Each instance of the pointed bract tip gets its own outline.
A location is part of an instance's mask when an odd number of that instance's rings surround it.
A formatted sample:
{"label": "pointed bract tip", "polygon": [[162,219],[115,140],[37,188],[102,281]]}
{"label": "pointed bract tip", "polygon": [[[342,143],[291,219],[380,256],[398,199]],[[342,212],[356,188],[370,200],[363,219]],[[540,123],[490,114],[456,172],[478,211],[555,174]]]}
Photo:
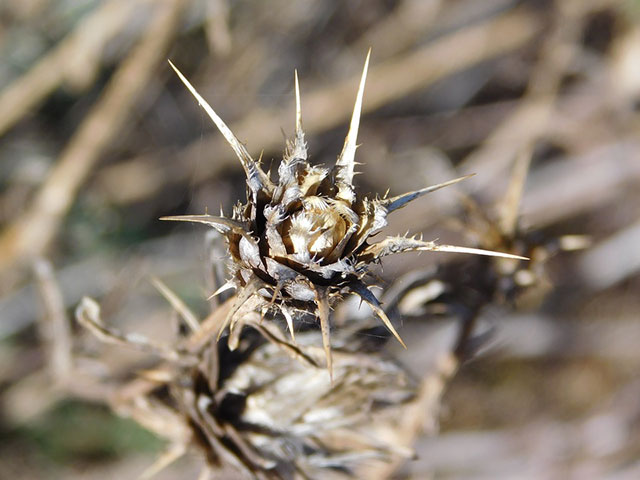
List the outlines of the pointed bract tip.
{"label": "pointed bract tip", "polygon": [[361,114],[363,97],[371,51],[369,48],[365,62],[357,94],[352,116],[348,133],[346,137],[342,152],[338,158],[336,165],[339,169],[337,173],[338,179],[344,183],[350,185],[352,184],[355,160],[355,153],[357,146],[356,142]]}
{"label": "pointed bract tip", "polygon": [[385,326],[402,346],[406,349],[408,348],[393,325],[391,321],[386,314],[374,294],[370,291],[368,287],[358,280],[350,283],[350,291],[358,296],[361,300],[368,304],[375,314],[378,316]]}
{"label": "pointed bract tip", "polygon": [[230,231],[233,231],[238,234],[246,237],[250,237],[250,232],[246,231],[243,224],[235,220],[224,217],[219,217],[206,214],[204,215],[195,215],[169,216],[161,217],[160,220],[165,221],[175,221],[206,224],[214,228],[221,233],[225,234]]}
{"label": "pointed bract tip", "polygon": [[297,69],[294,72],[295,94],[296,110],[296,135],[302,135],[302,120],[301,111],[300,90]]}
{"label": "pointed bract tip", "polygon": [[402,339],[399,334],[393,326],[391,322],[386,315],[382,309],[379,310],[383,313],[379,314],[379,315],[385,325],[396,339],[402,346],[405,350],[406,349],[408,348],[405,343]]}
{"label": "pointed bract tip", "polygon": [[386,207],[389,213],[390,213],[403,207],[412,201],[422,196],[436,191],[443,188],[457,183],[476,175],[474,173],[466,175],[438,184],[429,186],[422,189],[410,192],[389,198],[384,198],[380,203]]}
{"label": "pointed bract tip", "polygon": [[228,290],[237,288],[235,284],[230,282],[226,282],[226,283],[219,287],[217,290],[207,297],[207,300],[210,300],[224,292]]}

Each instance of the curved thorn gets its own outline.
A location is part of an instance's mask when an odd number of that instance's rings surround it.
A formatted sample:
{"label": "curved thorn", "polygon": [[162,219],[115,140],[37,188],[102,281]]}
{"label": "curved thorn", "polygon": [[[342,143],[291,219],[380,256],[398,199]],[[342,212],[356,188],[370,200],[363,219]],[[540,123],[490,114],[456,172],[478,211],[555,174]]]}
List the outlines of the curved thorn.
{"label": "curved thorn", "polygon": [[451,245],[436,245],[435,248],[425,248],[425,250],[430,250],[446,252],[463,253],[479,255],[496,257],[513,259],[520,260],[531,260],[527,257],[513,254],[488,250],[466,247],[457,246]]}
{"label": "curved thorn", "polygon": [[356,144],[362,107],[362,102],[371,50],[369,48],[359,86],[348,133],[346,137],[342,152],[338,158],[336,165],[337,171],[336,177],[342,182],[351,186],[353,180]]}

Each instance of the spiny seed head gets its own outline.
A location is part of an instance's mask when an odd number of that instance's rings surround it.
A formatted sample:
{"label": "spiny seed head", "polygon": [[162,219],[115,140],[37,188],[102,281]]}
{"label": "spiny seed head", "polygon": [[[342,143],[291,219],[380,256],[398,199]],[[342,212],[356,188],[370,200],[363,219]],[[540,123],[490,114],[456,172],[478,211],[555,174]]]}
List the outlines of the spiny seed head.
{"label": "spiny seed head", "polygon": [[357,191],[353,184],[357,135],[369,58],[367,54],[348,133],[342,150],[333,168],[309,164],[302,123],[299,87],[296,72],[295,79],[296,109],[296,133],[288,143],[278,170],[278,180],[274,182],[260,167],[220,118],[177,69],[172,65],[178,75],[208,114],[236,153],[246,174],[248,190],[247,203],[236,207],[231,218],[204,215],[169,217],[164,219],[206,223],[221,232],[226,238],[231,256],[231,284],[240,289],[236,306],[230,313],[224,328],[229,324],[231,331],[230,347],[237,345],[234,329],[241,328],[242,316],[248,309],[277,307],[288,317],[299,311],[315,311],[320,320],[328,366],[331,371],[329,328],[329,302],[344,292],[357,295],[369,305],[398,340],[402,341],[374,295],[363,281],[371,265],[387,255],[409,251],[433,250],[499,255],[492,252],[441,245],[413,238],[391,237],[376,244],[368,244],[367,240],[387,225],[387,215],[425,194],[459,181],[464,177],[391,198],[369,198]]}

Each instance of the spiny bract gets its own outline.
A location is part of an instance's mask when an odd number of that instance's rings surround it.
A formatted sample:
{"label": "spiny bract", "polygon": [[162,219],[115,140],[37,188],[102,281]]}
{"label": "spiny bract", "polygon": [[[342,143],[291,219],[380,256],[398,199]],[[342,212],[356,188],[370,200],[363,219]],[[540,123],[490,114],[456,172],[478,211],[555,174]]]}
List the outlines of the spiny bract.
{"label": "spiny bract", "polygon": [[278,169],[278,181],[274,182],[251,156],[226,125],[181,73],[171,64],[178,75],[208,114],[235,152],[246,174],[248,187],[247,204],[235,206],[232,217],[200,215],[166,217],[162,219],[206,223],[225,235],[231,256],[231,278],[225,286],[238,288],[237,300],[222,328],[230,327],[230,348],[236,347],[244,313],[250,311],[278,308],[286,319],[293,339],[296,313],[314,311],[320,321],[327,366],[331,373],[331,358],[329,316],[330,300],[345,292],[357,295],[368,304],[396,338],[404,344],[374,295],[363,281],[371,264],[388,255],[410,251],[451,251],[492,255],[503,255],[487,251],[438,244],[414,238],[389,237],[376,244],[368,244],[367,240],[387,225],[387,215],[423,195],[459,181],[464,177],[391,198],[369,198],[356,191],[353,184],[356,144],[365,81],[369,60],[367,56],[348,133],[341,153],[333,169],[310,164],[307,159],[307,151],[302,124],[298,78],[295,74],[296,128],[294,139],[288,142],[286,150]]}

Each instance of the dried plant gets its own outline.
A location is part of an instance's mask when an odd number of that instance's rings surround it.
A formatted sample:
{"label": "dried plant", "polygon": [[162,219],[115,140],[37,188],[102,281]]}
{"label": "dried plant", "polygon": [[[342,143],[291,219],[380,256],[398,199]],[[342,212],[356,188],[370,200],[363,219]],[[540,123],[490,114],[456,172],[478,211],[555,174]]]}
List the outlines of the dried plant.
{"label": "dried plant", "polygon": [[[368,54],[360,82],[350,126],[341,154],[333,168],[309,164],[302,125],[299,84],[295,74],[296,129],[278,169],[278,179],[275,183],[174,65],[174,70],[210,116],[240,160],[247,178],[247,202],[236,206],[231,217],[207,215],[171,216],[162,219],[203,223],[213,227],[224,237],[230,256],[230,277],[214,295],[236,288],[236,292],[202,323],[159,279],[151,281],[172,305],[191,335],[167,346],[138,335],[121,333],[103,323],[98,304],[86,298],[77,309],[77,319],[103,341],[134,347],[164,359],[166,363],[119,389],[114,402],[115,409],[170,440],[172,447],[147,474],[151,474],[195,444],[203,450],[209,466],[219,471],[229,468],[256,478],[325,478],[329,475],[361,477],[379,461],[390,462],[391,470],[412,454],[402,437],[400,420],[411,404],[422,405],[424,391],[430,391],[428,404],[436,404],[448,375],[436,374],[438,388],[423,388],[397,363],[383,354],[380,347],[390,336],[382,335],[371,349],[365,331],[371,332],[372,324],[368,320],[343,318],[331,342],[329,318],[331,306],[345,294],[354,294],[369,305],[391,334],[405,345],[366,282],[372,266],[388,255],[412,251],[444,251],[477,254],[518,261],[525,257],[489,250],[438,244],[413,237],[388,237],[376,243],[367,242],[387,224],[386,216],[423,195],[467,178],[463,177],[394,197],[371,198],[360,193],[354,186],[356,140],[369,58]],[[409,437],[413,438],[422,424],[414,420]],[[436,414],[432,408],[418,417]],[[292,340],[283,331],[285,322]]]}
{"label": "dried plant", "polygon": [[471,260],[449,262],[423,272],[410,272],[398,282],[398,287],[391,287],[385,293],[384,299],[389,309],[405,317],[446,314],[459,316],[462,325],[454,351],[462,361],[472,355],[477,348],[472,338],[476,320],[487,305],[504,305],[514,308],[538,306],[552,286],[546,270],[547,261],[558,252],[585,248],[589,241],[587,237],[580,235],[566,235],[550,239],[535,229],[524,230],[518,220],[519,208],[532,153],[530,149],[524,149],[515,159],[512,175],[506,192],[498,208],[485,208],[471,196],[463,196],[463,204],[466,222],[462,223],[453,218],[449,220],[480,248],[508,252],[515,256],[522,255],[529,261],[523,261],[521,257],[476,257]]}
{"label": "dried plant", "polygon": [[[640,478],[637,454],[638,383],[628,366],[639,360],[633,340],[637,325],[640,226],[637,219],[640,144],[637,140],[639,28],[629,3],[610,0],[481,3],[465,9],[457,2],[372,2],[365,17],[346,14],[335,2],[315,2],[312,11],[264,2],[133,1],[87,3],[87,8],[69,8],[69,2],[4,2],[0,8],[9,58],[0,80],[2,178],[0,221],[2,426],[1,478],[77,477],[136,478],[139,446],[118,421],[100,435],[93,408],[70,399],[105,403],[169,440],[171,449],[154,468],[189,449],[190,454],[161,478],[195,478],[193,460],[208,457],[211,478],[288,475],[324,478],[348,472],[358,478],[571,476],[570,472],[599,471],[604,476]],[[419,199],[386,219],[394,226],[364,240],[362,249],[408,228],[424,231],[440,220],[461,219],[457,244],[530,257],[530,262],[487,256],[423,255],[419,263],[438,264],[429,271],[415,271],[415,255],[393,259],[394,283],[373,279],[378,267],[369,262],[355,276],[372,291],[409,350],[397,355],[419,374],[417,394],[387,376],[386,371],[407,374],[379,351],[399,349],[389,328],[349,293],[348,278],[315,276],[292,260],[274,259],[300,276],[281,282],[266,263],[279,239],[291,257],[306,253],[327,274],[325,256],[355,224],[347,214],[327,214],[318,235],[304,231],[296,244],[290,228],[298,211],[312,228],[318,205],[294,202],[282,222],[270,221],[264,209],[281,205],[286,195],[252,200],[252,188],[235,218],[226,199],[224,215],[241,223],[257,245],[264,268],[243,260],[237,239],[230,239],[231,253],[210,255],[218,276],[236,286],[209,300],[215,312],[201,323],[160,281],[155,281],[182,320],[180,338],[166,341],[173,324],[159,325],[155,302],[131,286],[148,266],[184,291],[214,291],[225,281],[199,284],[182,277],[200,235],[189,227],[160,238],[143,212],[206,213],[199,209],[183,210],[185,188],[214,207],[237,185],[237,157],[217,129],[191,129],[175,107],[176,98],[157,68],[170,51],[191,72],[197,61],[198,90],[215,85],[217,113],[234,104],[239,114],[228,127],[254,157],[264,149],[263,170],[275,189],[292,191],[313,180],[313,168],[330,171],[317,189],[329,212],[342,205],[367,220],[356,208],[391,186],[391,196],[427,185],[413,185],[412,177],[431,175],[435,183],[473,172],[479,176],[438,194],[469,193],[459,211],[443,197],[434,211]],[[356,94],[361,72],[352,69],[353,52],[375,44],[361,110],[385,109],[371,121],[378,132],[358,150],[355,160],[368,162],[373,196],[353,185],[353,202],[338,194],[339,170],[314,140],[347,124],[354,110],[344,93]],[[309,142],[308,157],[299,162],[290,187],[278,175],[281,126],[292,135],[284,157],[295,157],[294,104],[263,95],[301,57],[316,63],[303,78],[304,139]],[[367,435],[377,425],[392,425],[377,445],[341,446],[326,437],[348,438],[333,422],[313,437],[300,432],[307,422],[281,418],[298,408],[318,417],[317,403],[348,415],[344,425]],[[537,152],[521,208],[497,209],[493,201],[518,151]],[[75,339],[66,314],[87,293],[100,300],[104,323],[95,315],[84,324],[102,339],[145,351],[142,355],[99,345],[83,331]],[[443,437],[418,440],[418,435],[435,432],[442,392],[458,369],[494,331],[498,348],[457,378],[447,395]],[[323,338],[317,300],[296,300],[284,287],[312,290],[309,284],[326,289],[331,338]],[[552,258],[558,251],[584,244],[584,238],[554,236],[568,227],[593,235],[594,249]],[[342,389],[345,357],[359,366],[368,383]],[[410,400],[368,409],[367,398],[388,398],[395,388]],[[345,394],[353,396],[365,421],[352,423]],[[280,424],[281,430],[267,435],[244,428],[249,418],[254,426]],[[244,304],[238,298],[254,275],[262,282]],[[535,428],[535,441],[513,442],[515,430]],[[334,385],[325,367],[327,339],[333,351]],[[354,266],[361,250],[346,251],[335,255]],[[120,310],[121,333],[110,327],[114,309]],[[428,409],[417,399],[426,391],[436,392]],[[36,312],[31,280],[37,285],[43,308]],[[225,244],[225,237],[209,226],[202,233]],[[406,448],[415,447],[418,461],[404,464]],[[563,445],[551,455],[539,455],[541,445]],[[312,408],[300,386],[311,378]],[[303,446],[299,458],[287,456],[289,445]],[[394,441],[396,423],[407,426],[400,442]],[[375,143],[388,145],[398,158],[390,159]],[[133,237],[140,240],[134,249],[121,250]],[[92,312],[91,301],[84,301],[83,317]],[[530,228],[515,221],[520,209]],[[383,395],[375,380],[390,383]],[[544,308],[522,313],[544,299]],[[206,32],[214,49],[200,42]],[[148,339],[132,333],[152,330]],[[34,345],[34,325],[42,341]],[[36,261],[32,280],[27,266]],[[375,476],[362,469],[371,463]]]}
{"label": "dried plant", "polygon": [[257,313],[246,315],[244,321],[250,327],[243,330],[238,346],[233,352],[228,348],[226,335],[220,342],[215,342],[215,329],[230,307],[233,299],[226,302],[196,329],[189,338],[180,340],[171,346],[160,345],[141,336],[119,332],[103,323],[98,304],[86,297],[77,309],[77,318],[87,328],[107,342],[123,344],[154,353],[167,361],[164,365],[145,372],[142,377],[120,388],[114,399],[114,408],[121,414],[132,417],[144,426],[170,441],[170,449],[143,475],[149,477],[195,445],[203,452],[208,466],[218,472],[230,469],[251,478],[331,478],[360,477],[378,462],[401,461],[411,456],[413,451],[402,446],[398,421],[404,408],[413,401],[417,390],[417,382],[398,364],[381,353],[359,352],[355,347],[360,343],[358,327],[345,337],[346,329],[337,332],[334,368],[334,382],[330,381],[322,364],[323,351],[317,346],[319,331],[300,333],[295,346],[280,336],[280,331],[270,325],[261,325]]}
{"label": "dried plant", "polygon": [[463,180],[464,177],[394,197],[370,198],[357,191],[354,185],[356,141],[369,59],[368,54],[359,86],[349,130],[343,148],[334,167],[314,166],[309,163],[302,124],[299,87],[296,73],[295,80],[296,106],[296,131],[293,140],[289,142],[278,170],[278,181],[274,184],[269,173],[263,171],[259,161],[255,161],[226,125],[183,75],[172,65],[177,74],[208,114],[235,152],[243,167],[247,178],[247,203],[234,208],[232,217],[205,215],[172,216],[162,219],[204,223],[216,229],[226,237],[231,258],[231,279],[221,288],[238,288],[237,298],[219,333],[219,337],[228,325],[230,332],[229,347],[233,349],[237,347],[244,316],[247,312],[274,309],[285,316],[292,339],[295,343],[294,322],[299,313],[315,312],[319,319],[327,367],[332,372],[329,314],[331,302],[345,294],[355,294],[368,304],[400,343],[404,344],[377,299],[364,281],[372,265],[389,255],[413,251],[447,251],[516,258],[522,257],[485,250],[438,244],[413,237],[389,237],[371,245],[367,241],[387,225],[386,217],[418,197]]}

